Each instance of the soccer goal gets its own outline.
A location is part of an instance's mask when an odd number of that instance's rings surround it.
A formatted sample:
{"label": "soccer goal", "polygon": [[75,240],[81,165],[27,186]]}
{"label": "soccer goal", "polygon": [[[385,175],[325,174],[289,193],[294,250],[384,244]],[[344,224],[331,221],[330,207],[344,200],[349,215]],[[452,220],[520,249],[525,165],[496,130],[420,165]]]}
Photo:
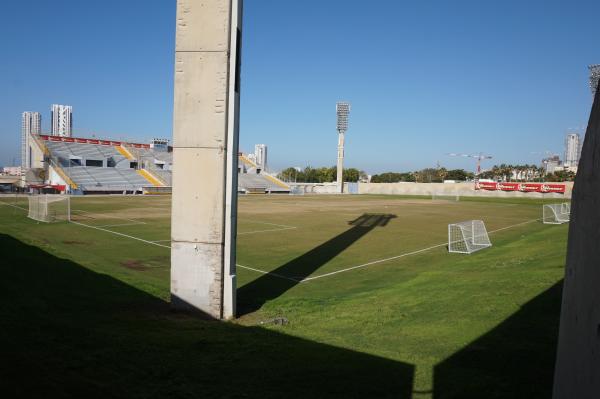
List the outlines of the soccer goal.
{"label": "soccer goal", "polygon": [[305,193],[305,187],[303,186],[290,186],[290,190],[289,194],[292,195],[304,195]]}
{"label": "soccer goal", "polygon": [[432,193],[431,195],[431,199],[434,200],[454,201],[459,201],[461,197],[457,194],[439,193]]}
{"label": "soccer goal", "polygon": [[43,194],[41,195],[32,195],[28,197],[29,204],[28,213],[28,217],[37,221],[51,223],[49,222],[70,221],[70,196],[66,195]]}
{"label": "soccer goal", "polygon": [[570,218],[570,203],[558,203],[554,204],[544,204],[543,207],[543,220],[542,218],[544,224],[561,224],[569,222]]}
{"label": "soccer goal", "polygon": [[462,222],[450,224],[448,226],[448,251],[451,253],[463,253],[470,254],[476,251],[492,246],[483,221],[479,220],[471,220]]}

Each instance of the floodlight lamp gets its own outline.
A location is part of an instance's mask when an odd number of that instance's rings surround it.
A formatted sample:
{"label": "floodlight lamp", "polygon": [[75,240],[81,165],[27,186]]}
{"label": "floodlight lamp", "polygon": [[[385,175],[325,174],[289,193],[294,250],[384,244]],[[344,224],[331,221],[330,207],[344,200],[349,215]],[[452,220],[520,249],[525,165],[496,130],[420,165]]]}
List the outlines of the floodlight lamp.
{"label": "floodlight lamp", "polygon": [[350,104],[346,102],[336,102],[337,124],[337,128],[338,132],[345,132],[348,128],[348,117],[350,110]]}

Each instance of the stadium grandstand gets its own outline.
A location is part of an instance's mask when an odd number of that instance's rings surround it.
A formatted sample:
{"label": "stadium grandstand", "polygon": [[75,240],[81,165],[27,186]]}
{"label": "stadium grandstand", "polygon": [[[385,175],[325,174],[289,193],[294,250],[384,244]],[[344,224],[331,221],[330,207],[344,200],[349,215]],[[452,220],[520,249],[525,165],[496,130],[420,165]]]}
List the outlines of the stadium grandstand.
{"label": "stadium grandstand", "polygon": [[[149,144],[87,138],[65,137],[45,135],[32,135],[31,143],[28,154],[33,175],[44,177],[27,183],[28,188],[43,192],[59,192],[75,194],[154,194],[171,192],[173,160],[172,148],[168,146],[168,139],[152,139]],[[286,184],[267,172],[260,169],[249,157],[240,152],[238,192],[248,194],[289,193],[290,189]]]}

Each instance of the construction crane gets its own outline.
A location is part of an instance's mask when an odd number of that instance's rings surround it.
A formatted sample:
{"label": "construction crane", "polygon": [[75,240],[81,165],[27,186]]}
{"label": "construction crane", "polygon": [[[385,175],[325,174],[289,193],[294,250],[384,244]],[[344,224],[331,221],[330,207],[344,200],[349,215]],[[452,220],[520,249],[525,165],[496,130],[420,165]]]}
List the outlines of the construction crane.
{"label": "construction crane", "polygon": [[465,157],[472,158],[476,159],[477,163],[476,172],[476,176],[478,176],[481,172],[481,161],[487,159],[492,159],[492,156],[486,155],[482,153],[476,154],[470,154],[450,153],[445,154],[450,156]]}

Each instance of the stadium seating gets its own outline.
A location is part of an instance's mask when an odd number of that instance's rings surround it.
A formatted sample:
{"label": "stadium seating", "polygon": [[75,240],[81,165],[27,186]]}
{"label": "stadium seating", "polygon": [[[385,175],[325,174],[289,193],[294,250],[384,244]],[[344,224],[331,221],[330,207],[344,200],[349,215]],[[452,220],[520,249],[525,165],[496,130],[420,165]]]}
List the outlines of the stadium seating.
{"label": "stadium seating", "polygon": [[[68,176],[78,187],[82,192],[107,192],[130,191],[141,191],[142,187],[152,184],[132,168],[132,160],[128,159],[112,145],[54,141],[44,141],[49,151],[51,156]],[[86,166],[86,161],[102,161],[102,166]],[[152,152],[148,151],[147,156],[151,158]]]}
{"label": "stadium seating", "polygon": [[77,166],[64,169],[71,179],[84,191],[139,191],[141,187],[149,185],[148,181],[141,176],[133,169],[124,169],[112,168],[94,167]]}
{"label": "stadium seating", "polygon": [[240,173],[238,180],[238,185],[239,191],[246,192],[274,192],[272,193],[281,192],[289,192],[289,189],[286,189],[276,184],[262,175],[258,174],[246,173]]}

